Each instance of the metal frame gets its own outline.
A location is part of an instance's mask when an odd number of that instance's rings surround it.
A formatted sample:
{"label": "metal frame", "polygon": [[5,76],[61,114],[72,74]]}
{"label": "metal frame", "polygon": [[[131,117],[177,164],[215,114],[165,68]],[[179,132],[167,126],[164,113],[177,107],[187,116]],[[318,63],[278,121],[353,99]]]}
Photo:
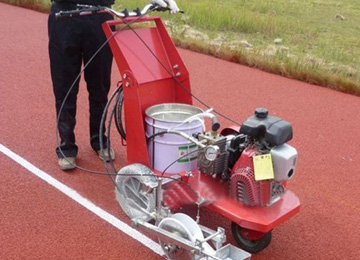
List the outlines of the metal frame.
{"label": "metal frame", "polygon": [[[206,228],[203,230],[204,227],[201,227],[203,232],[209,235],[203,240],[196,240],[195,243],[181,237],[177,236],[165,230],[154,225],[148,223],[141,220],[134,220],[135,225],[139,228],[156,236],[161,240],[165,242],[174,244],[190,252],[194,255],[201,257],[209,257],[215,260],[222,260],[226,259],[233,260],[239,260],[250,259],[250,254],[229,244],[225,246],[222,246],[225,239],[225,233],[224,229],[220,228],[216,231]],[[215,245],[214,254],[204,251],[202,245],[211,240]],[[236,251],[236,258],[232,258],[229,255],[231,250]],[[222,255],[227,254],[224,256]]]}

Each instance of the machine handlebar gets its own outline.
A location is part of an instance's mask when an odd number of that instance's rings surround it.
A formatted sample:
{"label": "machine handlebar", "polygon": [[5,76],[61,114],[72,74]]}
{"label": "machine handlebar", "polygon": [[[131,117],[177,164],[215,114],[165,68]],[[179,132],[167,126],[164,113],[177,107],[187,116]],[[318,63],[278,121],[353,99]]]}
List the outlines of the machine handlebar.
{"label": "machine handlebar", "polygon": [[[148,12],[153,10],[160,11],[166,11],[170,9],[168,8],[164,8],[160,6],[152,4],[147,4],[141,11],[138,7],[135,11],[130,12],[126,9],[120,12],[114,10],[108,7],[77,4],[76,6],[79,9],[67,11],[61,11],[55,14],[56,19],[59,20],[57,19],[69,18],[78,16],[89,15],[100,13],[107,13],[116,16],[120,18],[131,17],[138,17],[144,15]],[[180,14],[185,12],[180,10]]]}

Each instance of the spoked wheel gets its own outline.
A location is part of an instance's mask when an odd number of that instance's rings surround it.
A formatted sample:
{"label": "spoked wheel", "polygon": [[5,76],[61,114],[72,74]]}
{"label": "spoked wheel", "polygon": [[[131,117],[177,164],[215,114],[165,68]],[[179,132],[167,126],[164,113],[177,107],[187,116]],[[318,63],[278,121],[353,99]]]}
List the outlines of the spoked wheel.
{"label": "spoked wheel", "polygon": [[[158,227],[167,231],[171,233],[176,237],[180,237],[189,241],[190,242],[195,243],[195,240],[198,239],[200,240],[204,238],[201,229],[193,219],[186,215],[181,213],[178,213],[166,218],[165,218],[159,223]],[[170,242],[159,240],[159,242],[168,259],[175,260],[191,260],[196,259],[194,255],[189,251],[181,247]]]}
{"label": "spoked wheel", "polygon": [[138,218],[148,222],[151,218],[151,213],[153,213],[155,209],[155,190],[151,188],[157,185],[156,177],[153,172],[147,167],[143,165],[139,164],[133,164],[125,167],[120,170],[115,180],[116,186],[115,188],[116,198],[126,215],[131,218]]}
{"label": "spoked wheel", "polygon": [[271,241],[272,235],[271,231],[267,233],[261,233],[253,230],[249,230],[241,227],[237,224],[233,222],[232,223],[232,232],[235,239],[239,246],[246,251],[252,253],[257,253],[261,251],[267,247]]}

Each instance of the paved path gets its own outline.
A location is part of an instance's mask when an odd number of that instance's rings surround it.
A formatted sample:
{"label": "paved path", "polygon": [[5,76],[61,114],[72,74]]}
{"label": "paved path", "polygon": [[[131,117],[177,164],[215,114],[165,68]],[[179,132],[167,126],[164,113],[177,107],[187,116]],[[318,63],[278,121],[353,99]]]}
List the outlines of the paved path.
{"label": "paved path", "polygon": [[[114,199],[114,187],[107,176],[87,174],[78,170],[70,174],[59,171],[54,153],[55,141],[55,112],[49,72],[49,62],[47,52],[47,15],[0,3],[0,188],[0,259],[163,259],[156,251],[156,245],[145,246],[138,241],[139,235],[126,235],[127,231],[107,222],[38,177],[31,170],[49,175],[62,183],[125,224],[131,224]],[[299,151],[299,164],[296,177],[289,183],[289,188],[299,196],[302,206],[300,213],[273,231],[273,239],[269,247],[251,259],[356,259],[360,254],[360,229],[358,224],[360,220],[360,155],[358,151],[360,136],[360,98],[262,72],[257,70],[184,50],[179,50],[190,72],[193,92],[205,102],[241,122],[251,115],[256,107],[267,107],[271,114],[281,117],[293,123],[295,137],[291,142]],[[103,171],[103,166],[91,149],[88,142],[88,119],[86,89],[82,82],[78,103],[77,142],[80,147],[78,165],[91,169]],[[226,227],[229,241],[234,243],[229,228],[229,222],[204,210],[201,220],[212,225],[218,224]],[[12,151],[37,168],[25,168],[9,157]],[[120,167],[125,161],[124,150],[119,143],[115,147],[117,155],[116,163]],[[118,82],[119,74],[114,65],[113,82]]]}

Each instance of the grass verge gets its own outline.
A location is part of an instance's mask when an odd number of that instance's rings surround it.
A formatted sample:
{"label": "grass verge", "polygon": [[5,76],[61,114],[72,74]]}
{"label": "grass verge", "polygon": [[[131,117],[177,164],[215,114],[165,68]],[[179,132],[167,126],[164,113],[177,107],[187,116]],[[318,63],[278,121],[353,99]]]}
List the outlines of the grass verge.
{"label": "grass verge", "polygon": [[[225,0],[221,1],[207,0],[178,0],[178,5],[186,11],[186,15],[169,15],[165,13],[156,14],[163,17],[176,45],[223,59],[258,68],[265,71],[360,96],[360,50],[360,43],[358,35],[360,34],[360,18],[357,0],[345,0],[341,1],[333,0],[274,0],[270,1],[256,0]],[[0,0],[9,3],[44,12],[48,11],[50,4],[49,0]],[[126,7],[132,8],[144,6],[148,1],[143,0],[116,1],[115,9],[120,10]]]}

